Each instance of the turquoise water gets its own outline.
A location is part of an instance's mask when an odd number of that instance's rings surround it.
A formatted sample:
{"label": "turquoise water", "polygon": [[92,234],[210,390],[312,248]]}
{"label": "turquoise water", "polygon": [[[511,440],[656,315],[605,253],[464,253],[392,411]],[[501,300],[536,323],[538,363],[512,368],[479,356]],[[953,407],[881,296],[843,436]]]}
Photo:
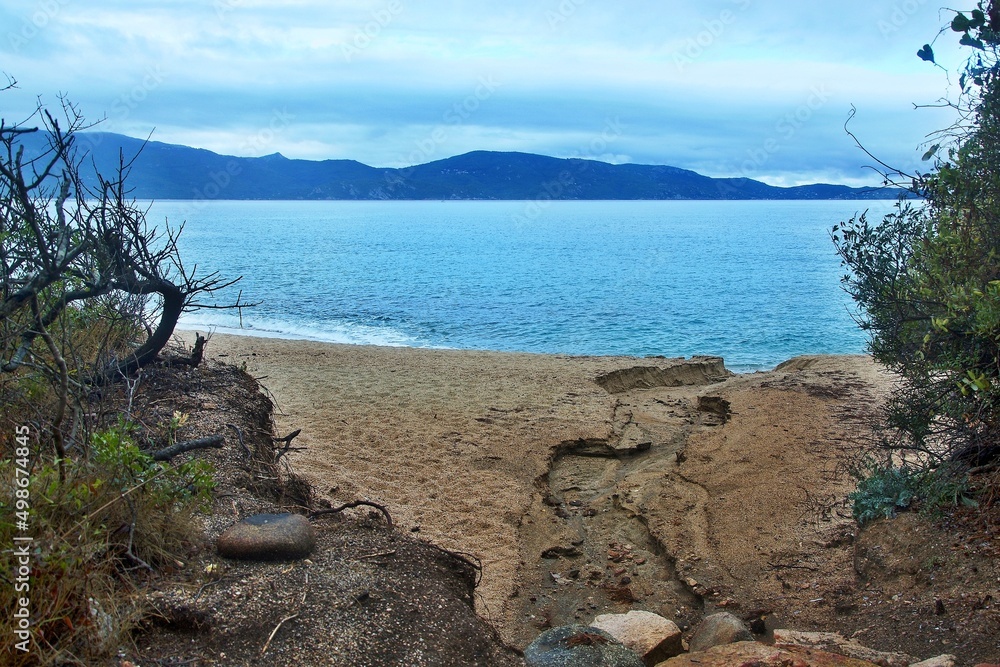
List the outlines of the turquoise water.
{"label": "turquoise water", "polygon": [[156,202],[150,211],[150,221],[186,222],[180,245],[187,265],[244,279],[238,284],[244,298],[261,304],[243,313],[203,311],[185,315],[183,326],[237,333],[351,343],[560,353],[686,356],[697,354],[721,355],[735,371],[768,368],[794,355],[809,353],[852,353],[864,351],[864,337],[852,319],[852,305],[838,283],[842,270],[829,237],[829,227],[867,208],[876,216],[890,209],[891,202],[798,201],[554,202],[544,206],[522,202],[239,202]]}

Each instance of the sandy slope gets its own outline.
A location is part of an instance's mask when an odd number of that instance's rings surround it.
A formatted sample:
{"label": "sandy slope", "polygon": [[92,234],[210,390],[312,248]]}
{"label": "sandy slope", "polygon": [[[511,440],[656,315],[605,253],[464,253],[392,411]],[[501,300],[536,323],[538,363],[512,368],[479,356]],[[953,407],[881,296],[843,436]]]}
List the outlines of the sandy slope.
{"label": "sandy slope", "polygon": [[[558,444],[584,439],[614,440],[628,422],[641,424],[655,445],[646,457],[608,482],[610,490],[629,487],[621,505],[644,516],[655,538],[677,556],[700,550],[688,573],[734,593],[742,581],[759,576],[770,559],[801,537],[796,527],[808,504],[841,484],[828,488],[834,464],[822,465],[836,453],[818,443],[838,436],[830,404],[855,393],[871,394],[866,387],[878,376],[864,357],[816,358],[777,372],[737,376],[721,383],[655,388],[600,387],[594,379],[615,370],[642,367],[671,368],[678,360],[580,357],[331,345],[310,342],[214,335],[208,355],[247,367],[273,394],[279,410],[278,433],[303,429],[295,443],[308,449],[293,455],[290,463],[332,501],[367,499],[386,504],[399,524],[440,545],[479,556],[485,567],[480,609],[505,626],[518,623],[524,600],[510,601],[515,589],[545,587],[544,574],[539,578],[533,544],[560,540],[559,520],[538,518],[549,468]],[[725,428],[703,423],[696,407],[698,394],[727,395],[735,412]],[[726,568],[698,563],[718,564],[728,543],[740,552],[725,553]],[[756,558],[760,540],[768,541],[768,558]],[[688,448],[684,464],[676,464],[676,450]],[[731,540],[749,531],[759,540]],[[806,391],[810,383],[834,389]],[[799,471],[803,463],[816,474]]]}

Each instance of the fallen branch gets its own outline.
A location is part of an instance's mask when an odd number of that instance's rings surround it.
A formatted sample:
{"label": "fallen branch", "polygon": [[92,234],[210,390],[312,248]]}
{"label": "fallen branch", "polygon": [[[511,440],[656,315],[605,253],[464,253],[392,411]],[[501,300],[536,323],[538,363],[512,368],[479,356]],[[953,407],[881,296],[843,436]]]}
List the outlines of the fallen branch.
{"label": "fallen branch", "polygon": [[275,459],[275,463],[285,454],[290,452],[292,440],[301,433],[301,429],[296,429],[296,430],[281,438],[276,438],[273,440],[277,443],[285,442],[284,448],[276,451]]}
{"label": "fallen branch", "polygon": [[338,513],[346,509],[362,506],[368,506],[376,509],[380,511],[386,519],[387,524],[391,529],[393,526],[393,521],[387,509],[383,506],[369,501],[357,500],[345,504],[337,508],[318,510],[309,514],[307,519],[312,520],[320,516]]}
{"label": "fallen branch", "polygon": [[215,435],[203,438],[176,443],[175,444],[157,451],[152,454],[153,461],[167,461],[180,454],[192,450],[204,448],[222,448],[225,438],[221,435]]}
{"label": "fallen branch", "polygon": [[209,339],[196,332],[196,339],[193,348],[189,357],[170,357],[164,360],[164,364],[171,367],[184,366],[198,367],[204,359],[204,348]]}
{"label": "fallen branch", "polygon": [[968,474],[971,475],[983,474],[997,470],[1000,470],[1000,462],[974,467],[968,470]]}

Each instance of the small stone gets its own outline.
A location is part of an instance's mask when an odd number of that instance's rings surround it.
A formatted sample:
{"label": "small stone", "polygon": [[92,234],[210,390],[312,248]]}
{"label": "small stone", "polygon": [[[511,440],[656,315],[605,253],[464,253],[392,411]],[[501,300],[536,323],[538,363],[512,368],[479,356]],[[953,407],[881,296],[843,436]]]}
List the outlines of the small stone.
{"label": "small stone", "polygon": [[314,550],[316,540],[314,529],[306,517],[296,514],[287,513],[283,514],[259,514],[248,517],[225,530],[218,538],[216,544],[219,555],[228,558],[247,560],[289,560],[305,558]]}
{"label": "small stone", "polygon": [[610,634],[598,628],[576,624],[558,627],[548,630],[537,637],[524,651],[524,659],[527,667],[644,667],[644,663],[636,653],[619,642]]}
{"label": "small stone", "polygon": [[541,558],[546,559],[554,559],[562,557],[573,557],[581,555],[580,550],[574,546],[567,547],[563,546],[554,546],[544,550],[541,554]]}
{"label": "small stone", "polygon": [[[916,663],[911,663],[910,667],[955,667],[957,664],[957,660],[956,656],[948,654],[938,656]],[[984,666],[980,665],[979,667],[998,667],[995,665],[991,666],[987,665]]]}
{"label": "small stone", "polygon": [[741,619],[728,612],[720,612],[706,617],[699,623],[690,639],[690,652],[703,651],[712,647],[737,642],[754,640],[753,635]]}
{"label": "small stone", "polygon": [[645,664],[654,664],[680,654],[683,650],[681,644],[681,631],[675,623],[654,613],[646,611],[632,610],[625,614],[604,614],[596,617],[591,625],[609,633],[626,646],[641,656]]}

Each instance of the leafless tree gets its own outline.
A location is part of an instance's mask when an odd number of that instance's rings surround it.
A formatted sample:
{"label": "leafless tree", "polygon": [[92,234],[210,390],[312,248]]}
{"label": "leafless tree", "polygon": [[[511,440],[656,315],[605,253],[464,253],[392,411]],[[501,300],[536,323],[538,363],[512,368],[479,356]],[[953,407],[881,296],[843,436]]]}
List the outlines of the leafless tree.
{"label": "leafless tree", "polygon": [[[200,275],[183,264],[177,244],[181,228],[157,227],[147,224],[147,210],[130,197],[127,181],[132,163],[140,156],[121,157],[113,175],[82,176],[92,161],[75,147],[76,134],[88,127],[77,107],[63,98],[55,115],[39,103],[31,117],[11,123],[0,117],[0,374],[15,373],[26,368],[46,371],[62,397],[53,432],[58,430],[69,392],[127,377],[153,361],[169,341],[182,313],[199,308],[243,308],[241,298],[222,306],[212,302],[211,295],[236,283],[215,273]],[[52,331],[110,325],[129,334],[82,359],[71,347],[71,335],[53,336]],[[16,85],[10,79],[0,93]]]}

